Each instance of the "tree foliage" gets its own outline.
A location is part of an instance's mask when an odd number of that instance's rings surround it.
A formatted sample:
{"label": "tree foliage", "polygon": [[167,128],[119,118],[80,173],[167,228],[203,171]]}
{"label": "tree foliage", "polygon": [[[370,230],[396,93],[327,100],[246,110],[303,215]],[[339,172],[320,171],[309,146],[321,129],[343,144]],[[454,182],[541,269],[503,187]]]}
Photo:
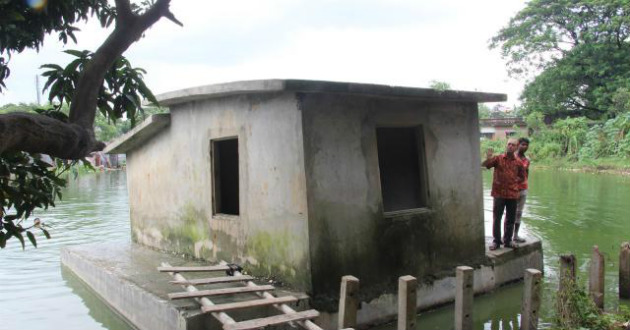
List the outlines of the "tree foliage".
{"label": "tree foliage", "polygon": [[620,112],[615,107],[615,100],[627,95],[630,82],[630,0],[531,0],[491,41],[491,48],[501,48],[502,55],[508,62],[508,70],[511,75],[522,77],[532,74],[540,73],[527,85],[521,97],[526,112],[543,112],[549,116],[559,118],[570,116],[586,116],[590,118],[611,118]]}
{"label": "tree foliage", "polygon": [[436,90],[441,91],[452,89],[451,85],[447,82],[434,80],[431,80],[430,83],[429,87]]}
{"label": "tree foliage", "polygon": [[[123,56],[119,56],[104,77],[104,83],[99,90],[97,105],[98,109],[102,115],[114,121],[121,119],[124,115],[131,120],[131,125],[135,126],[137,115],[135,110],[143,111],[142,100],[147,100],[152,103],[159,104],[153,94],[143,81],[143,75],[147,73],[144,69],[132,67],[129,61]],[[77,57],[64,68],[56,64],[46,64],[41,67],[47,69],[42,75],[47,78],[44,87],[44,91],[50,89],[48,98],[51,104],[55,104],[57,109],[69,103],[77,86],[80,75],[93,56],[92,52],[88,51],[66,50],[65,53]]]}
{"label": "tree foliage", "polygon": [[23,221],[29,217],[35,208],[46,208],[53,206],[56,198],[61,198],[61,188],[65,187],[65,180],[60,177],[61,171],[50,170],[50,164],[40,159],[40,155],[32,155],[22,152],[11,152],[3,154],[0,158],[0,200],[3,204],[0,213],[3,219],[0,223],[0,247],[4,248],[7,240],[13,237],[18,239],[25,248],[24,232],[35,247],[37,242],[34,235],[29,229],[34,227],[42,230],[47,238],[51,237],[44,228],[45,224],[36,219],[31,227],[23,226]]}
{"label": "tree foliage", "polygon": [[0,92],[5,86],[4,82],[10,73],[8,65],[10,59],[13,54],[22,52],[26,49],[33,49],[38,50],[43,45],[46,35],[55,33],[60,41],[66,43],[70,40],[77,42],[75,33],[79,30],[75,24],[87,20],[93,15],[97,17],[103,26],[109,26],[114,19],[115,8],[109,6],[107,0],[76,0],[54,1],[47,2],[45,7],[30,7],[28,1],[14,0],[0,0]]}
{"label": "tree foliage", "polygon": [[[46,81],[45,88],[49,90],[49,101],[54,102],[51,108],[36,108],[34,112],[0,111],[0,247],[4,247],[8,239],[15,237],[24,245],[24,234],[36,246],[35,235],[28,229],[39,228],[49,237],[40,220],[36,219],[30,227],[23,225],[35,208],[46,208],[54,205],[55,199],[61,197],[60,190],[66,183],[59,175],[73,163],[60,159],[80,160],[91,152],[102,150],[105,144],[96,138],[94,126],[98,110],[108,123],[124,117],[129,118],[132,125],[143,110],[141,104],[143,99],[158,103],[142,80],[145,70],[134,68],[122,55],[130,45],[142,37],[145,31],[161,18],[165,17],[180,25],[169,9],[170,0],[146,0],[137,5],[127,0],[114,0],[115,8],[106,0],[83,0],[41,1],[39,6],[28,6],[31,1],[13,0],[0,0],[0,91],[6,87],[4,82],[10,75],[10,59],[26,49],[40,49],[47,35],[54,34],[64,43],[76,40],[77,23],[96,17],[104,28],[115,22],[115,26],[110,35],[95,52],[70,50],[65,52],[76,58],[64,67],[54,64],[44,65]],[[42,160],[40,154],[51,155],[56,167]]]}

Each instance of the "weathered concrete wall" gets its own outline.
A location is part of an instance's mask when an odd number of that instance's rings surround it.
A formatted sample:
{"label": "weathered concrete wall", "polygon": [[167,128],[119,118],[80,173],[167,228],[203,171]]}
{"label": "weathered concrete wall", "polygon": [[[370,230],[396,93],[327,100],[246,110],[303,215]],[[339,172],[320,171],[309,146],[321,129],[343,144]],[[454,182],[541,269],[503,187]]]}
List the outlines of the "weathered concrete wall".
{"label": "weathered concrete wall", "polygon": [[[302,121],[294,93],[273,93],[222,97],[179,104],[171,108],[171,125],[141,147],[128,153],[128,182],[133,237],[135,241],[161,249],[211,260],[220,259],[244,264],[256,275],[277,275],[297,288],[306,289],[310,287],[307,213],[302,136]],[[212,213],[212,180],[210,150],[211,140],[238,136],[239,162],[240,216],[217,216]]]}
{"label": "weathered concrete wall", "polygon": [[[299,94],[303,111],[304,148],[308,194],[313,293],[320,299],[314,303],[321,309],[334,309],[341,276],[351,274],[361,279],[362,300],[366,301],[387,291],[394,292],[398,276],[413,275],[426,282],[441,271],[451,271],[457,265],[465,264],[473,266],[484,260],[484,242],[482,204],[482,187],[480,170],[477,107],[475,103],[432,103],[400,99],[379,99],[359,96],[314,94]],[[383,215],[376,140],[376,127],[393,126],[408,127],[422,125],[424,134],[428,183],[428,207],[424,211],[390,218]]]}

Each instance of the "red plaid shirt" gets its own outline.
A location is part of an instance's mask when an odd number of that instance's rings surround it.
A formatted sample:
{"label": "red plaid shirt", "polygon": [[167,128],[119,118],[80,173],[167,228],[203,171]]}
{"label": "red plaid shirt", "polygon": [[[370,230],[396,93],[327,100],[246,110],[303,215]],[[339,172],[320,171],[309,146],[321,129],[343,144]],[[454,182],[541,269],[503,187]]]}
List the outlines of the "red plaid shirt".
{"label": "red plaid shirt", "polygon": [[506,154],[502,154],[497,156],[496,156],[487,161],[486,166],[488,169],[494,167],[493,180],[491,196],[499,198],[512,199],[518,199],[520,194],[520,186],[526,178],[525,167],[522,161],[514,156],[510,157]]}

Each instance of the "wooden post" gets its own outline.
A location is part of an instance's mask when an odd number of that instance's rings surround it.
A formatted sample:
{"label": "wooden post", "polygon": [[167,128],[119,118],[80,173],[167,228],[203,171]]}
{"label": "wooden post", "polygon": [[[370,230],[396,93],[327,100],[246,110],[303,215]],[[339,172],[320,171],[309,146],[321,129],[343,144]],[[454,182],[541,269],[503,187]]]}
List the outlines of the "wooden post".
{"label": "wooden post", "polygon": [[416,319],[416,304],[417,280],[415,277],[407,275],[399,278],[398,295],[398,323],[397,330],[410,330],[415,329]]}
{"label": "wooden post", "polygon": [[456,283],[455,306],[455,330],[473,330],[473,317],[472,319],[474,289],[473,285],[474,281],[474,272],[473,268],[466,266],[459,266],[456,270]]}
{"label": "wooden post", "polygon": [[589,277],[589,294],[595,305],[601,309],[605,308],[604,307],[604,270],[605,262],[604,257],[599,250],[597,245],[593,247],[593,252],[590,264]]}
{"label": "wooden post", "polygon": [[539,270],[533,269],[526,269],[524,279],[524,289],[521,313],[521,317],[520,330],[536,330],[538,326],[539,314],[539,310],[541,301],[542,274]]}
{"label": "wooden post", "polygon": [[630,242],[625,242],[621,244],[620,258],[619,265],[619,297],[627,299],[630,298]]}
{"label": "wooden post", "polygon": [[339,307],[338,320],[338,329],[351,328],[356,328],[357,322],[357,311],[359,302],[358,300],[359,280],[353,276],[343,276],[341,283]]}
{"label": "wooden post", "polygon": [[559,291],[564,291],[564,287],[566,284],[575,282],[576,278],[576,259],[574,255],[571,254],[567,255],[560,255],[560,266],[559,287]]}

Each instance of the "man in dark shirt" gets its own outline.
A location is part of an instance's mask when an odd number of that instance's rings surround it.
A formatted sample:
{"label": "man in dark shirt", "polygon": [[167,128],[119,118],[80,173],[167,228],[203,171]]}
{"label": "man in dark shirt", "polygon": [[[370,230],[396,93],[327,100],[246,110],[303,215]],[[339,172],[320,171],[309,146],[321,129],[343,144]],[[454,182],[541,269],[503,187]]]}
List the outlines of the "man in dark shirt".
{"label": "man in dark shirt", "polygon": [[[491,196],[494,197],[493,214],[493,243],[490,247],[490,250],[497,250],[503,242],[505,247],[510,248],[516,247],[512,241],[517,204],[520,193],[520,185],[525,179],[525,169],[523,164],[514,154],[518,147],[518,140],[512,138],[508,140],[505,153],[493,157],[493,149],[489,149],[486,154],[486,160],[481,164],[489,169],[494,168]],[[505,231],[502,242],[501,235],[501,222],[504,210],[506,211],[506,218]]]}

